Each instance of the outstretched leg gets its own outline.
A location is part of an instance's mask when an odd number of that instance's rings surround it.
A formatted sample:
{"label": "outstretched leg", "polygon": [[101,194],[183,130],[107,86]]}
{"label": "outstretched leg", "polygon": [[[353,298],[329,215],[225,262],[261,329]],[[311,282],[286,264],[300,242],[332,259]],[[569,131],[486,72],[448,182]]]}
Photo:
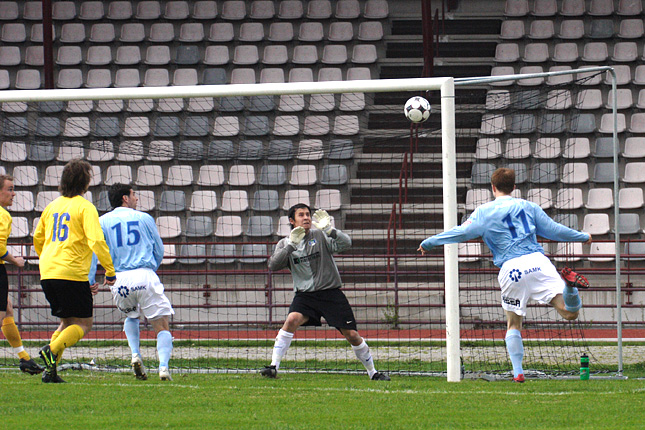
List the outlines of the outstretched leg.
{"label": "outstretched leg", "polygon": [[340,329],[341,332],[352,346],[352,348],[356,356],[365,367],[369,377],[374,380],[390,380],[389,376],[379,372],[375,368],[374,362],[368,345],[356,330],[346,329]]}

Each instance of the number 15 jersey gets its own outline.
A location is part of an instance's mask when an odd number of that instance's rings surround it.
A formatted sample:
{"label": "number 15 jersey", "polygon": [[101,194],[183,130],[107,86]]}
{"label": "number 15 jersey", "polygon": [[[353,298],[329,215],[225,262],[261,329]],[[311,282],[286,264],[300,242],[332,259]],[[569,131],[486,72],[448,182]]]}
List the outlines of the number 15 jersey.
{"label": "number 15 jersey", "polygon": [[93,252],[97,255],[106,272],[106,277],[114,277],[115,273],[113,265],[105,239],[99,223],[98,213],[94,205],[81,196],[77,196],[70,198],[61,196],[56,199],[45,208],[34,232],[34,247],[40,259],[39,264],[41,279],[58,279],[83,282],[87,281]]}
{"label": "number 15 jersey", "polygon": [[493,201],[478,207],[468,219],[461,225],[424,240],[421,245],[426,251],[437,245],[461,242],[481,237],[492,252],[494,265],[501,267],[504,262],[514,258],[536,252],[544,253],[544,249],[537,241],[536,235],[546,239],[562,242],[585,242],[589,239],[589,235],[569,228],[554,221],[535,203],[509,196],[500,196]]}
{"label": "number 15 jersey", "polygon": [[[162,262],[164,251],[163,243],[161,239],[153,217],[144,212],[125,207],[119,207],[101,216],[100,221],[114,264],[116,272],[122,272],[137,269],[145,268],[156,271]],[[93,282],[96,265],[97,261],[93,260],[89,280]]]}

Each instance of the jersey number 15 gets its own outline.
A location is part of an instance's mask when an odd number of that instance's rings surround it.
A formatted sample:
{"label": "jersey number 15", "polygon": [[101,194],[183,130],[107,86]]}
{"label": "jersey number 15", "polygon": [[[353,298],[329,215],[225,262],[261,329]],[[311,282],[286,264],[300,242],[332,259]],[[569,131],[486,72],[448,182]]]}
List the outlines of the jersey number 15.
{"label": "jersey number 15", "polygon": [[[127,229],[127,240],[126,245],[131,246],[138,244],[140,240],[141,236],[139,229],[139,225],[138,221],[129,221],[126,223]],[[113,226],[112,228],[115,232],[116,238],[116,243],[117,247],[123,247],[123,241],[121,223],[120,223]]]}

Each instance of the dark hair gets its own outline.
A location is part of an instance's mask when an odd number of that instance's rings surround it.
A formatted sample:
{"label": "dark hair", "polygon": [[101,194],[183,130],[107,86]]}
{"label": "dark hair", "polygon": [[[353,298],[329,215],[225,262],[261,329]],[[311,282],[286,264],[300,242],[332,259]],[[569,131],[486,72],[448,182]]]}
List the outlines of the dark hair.
{"label": "dark hair", "polygon": [[515,170],[508,168],[499,168],[495,170],[491,177],[491,183],[500,191],[505,194],[510,194],[514,190],[515,184]]}
{"label": "dark hair", "polygon": [[108,198],[111,205],[113,209],[123,206],[123,196],[129,196],[132,189],[131,185],[116,183],[109,188],[108,193]]}
{"label": "dark hair", "polygon": [[88,190],[92,176],[92,167],[88,162],[80,159],[74,159],[65,164],[61,177],[60,184],[58,188],[62,196],[71,198],[84,193]]}
{"label": "dark hair", "polygon": [[309,211],[311,215],[311,208],[307,205],[303,203],[300,203],[296,204],[291,207],[290,208],[288,212],[288,219],[291,220],[293,219],[295,222],[295,215],[297,210],[299,209],[303,209],[305,208],[309,210]]}
{"label": "dark hair", "polygon": [[9,181],[13,182],[14,180],[14,179],[11,175],[3,174],[1,175],[0,176],[0,189],[4,187],[4,183],[5,181]]}

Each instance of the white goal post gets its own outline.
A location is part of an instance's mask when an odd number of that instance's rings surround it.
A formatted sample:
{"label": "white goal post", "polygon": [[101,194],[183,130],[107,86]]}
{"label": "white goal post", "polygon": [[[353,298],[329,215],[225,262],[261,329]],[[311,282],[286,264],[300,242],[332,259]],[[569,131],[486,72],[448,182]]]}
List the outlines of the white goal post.
{"label": "white goal post", "polygon": [[[25,102],[136,99],[183,98],[272,95],[318,94],[341,93],[417,91],[440,91],[441,99],[442,154],[443,172],[444,228],[448,229],[457,225],[457,189],[454,79],[450,77],[422,78],[379,80],[335,81],[317,82],[180,86],[121,88],[66,89],[36,90],[13,90],[0,92],[0,102]],[[460,347],[458,265],[457,256],[458,246],[454,244],[445,247],[445,281],[447,362],[447,381],[459,381],[461,368]]]}

